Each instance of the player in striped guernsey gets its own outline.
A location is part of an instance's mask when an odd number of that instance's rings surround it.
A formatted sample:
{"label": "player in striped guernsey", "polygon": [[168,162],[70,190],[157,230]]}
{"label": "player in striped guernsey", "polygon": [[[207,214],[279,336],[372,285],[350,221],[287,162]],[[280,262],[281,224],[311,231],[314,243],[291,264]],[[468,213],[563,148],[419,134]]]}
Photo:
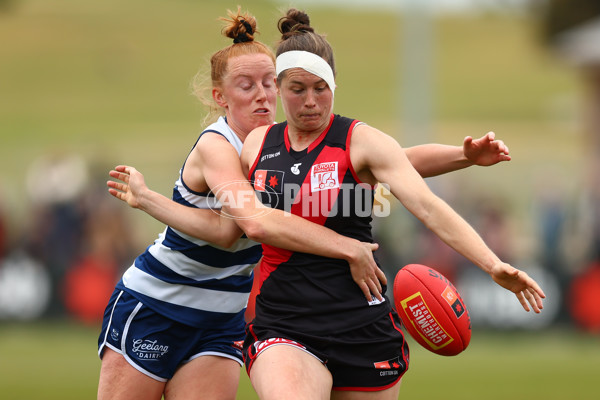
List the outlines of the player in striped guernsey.
{"label": "player in striped guernsey", "polygon": [[[244,313],[253,280],[252,269],[261,256],[260,244],[247,237],[240,238],[242,231],[229,219],[231,229],[215,230],[208,224],[197,227],[201,240],[168,226],[124,274],[107,305],[99,341],[99,354],[102,360],[98,391],[98,399],[127,399],[194,398],[235,399],[242,361],[241,342],[244,337]],[[239,158],[243,140],[253,128],[274,122],[276,103],[274,56],[268,46],[253,40],[257,22],[249,15],[241,15],[239,8],[237,14],[231,13],[224,34],[234,40],[233,44],[214,54],[211,61],[212,97],[224,115],[202,132],[181,168],[173,193],[173,201],[187,209],[207,212],[203,220],[220,219],[213,211],[220,208],[219,200],[211,190],[227,181],[223,171],[238,172],[241,181],[252,190],[242,173]],[[300,240],[285,228],[283,212],[273,212],[256,221],[262,224],[259,230],[246,226],[249,236],[302,251],[311,250],[347,260],[360,282],[368,282],[364,290],[380,297],[379,277],[384,276],[375,263],[372,252],[378,246],[337,235],[332,231],[295,217],[296,232],[300,232],[304,240]],[[108,191],[135,207],[143,208],[136,200],[119,191],[117,185]],[[263,214],[267,208],[257,202],[256,209]],[[270,227],[267,234],[262,234],[262,227]],[[117,175],[130,170],[118,168]]]}
{"label": "player in striped guernsey", "polygon": [[[118,283],[107,307],[99,340],[99,352],[102,362],[98,391],[98,399],[143,399],[196,398],[235,399],[241,361],[239,342],[243,337],[244,313],[253,278],[252,270],[262,254],[258,244],[247,237],[239,238],[234,243],[208,242],[190,236],[167,226],[155,242],[140,255]],[[273,73],[273,54],[267,46],[253,40],[256,24],[252,16],[236,15],[232,15],[225,34],[235,42],[212,56],[212,75],[222,87],[230,58],[242,59],[245,65],[256,64],[256,69],[249,69],[247,81],[257,82],[259,88],[239,101],[240,106],[231,110],[203,131],[180,170],[173,192],[173,200],[187,207],[197,209],[219,209],[218,201],[209,191],[205,176],[197,168],[202,161],[198,149],[218,140],[237,156],[241,151],[243,139],[252,128],[272,122],[275,112],[275,95],[271,84]]]}

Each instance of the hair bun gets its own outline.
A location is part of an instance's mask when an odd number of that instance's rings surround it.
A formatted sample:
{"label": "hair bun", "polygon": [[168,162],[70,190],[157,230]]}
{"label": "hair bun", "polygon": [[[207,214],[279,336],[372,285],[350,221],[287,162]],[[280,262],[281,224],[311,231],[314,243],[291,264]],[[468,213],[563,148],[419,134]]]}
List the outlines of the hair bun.
{"label": "hair bun", "polygon": [[236,43],[248,42],[253,40],[253,35],[254,31],[250,23],[244,19],[242,18],[239,20],[240,24],[246,29],[238,29],[237,31],[237,35],[233,38],[233,42]]}
{"label": "hair bun", "polygon": [[299,33],[308,32],[314,32],[314,29],[310,25],[310,18],[305,12],[292,8],[287,11],[286,15],[279,20],[278,25],[279,31],[283,34],[282,39],[284,40],[289,37]]}
{"label": "hair bun", "polygon": [[233,39],[233,43],[237,43],[250,42],[254,40],[254,35],[256,32],[256,21],[254,17],[248,14],[242,14],[239,6],[236,14],[228,10],[229,18],[220,18],[227,22],[222,31],[225,36]]}

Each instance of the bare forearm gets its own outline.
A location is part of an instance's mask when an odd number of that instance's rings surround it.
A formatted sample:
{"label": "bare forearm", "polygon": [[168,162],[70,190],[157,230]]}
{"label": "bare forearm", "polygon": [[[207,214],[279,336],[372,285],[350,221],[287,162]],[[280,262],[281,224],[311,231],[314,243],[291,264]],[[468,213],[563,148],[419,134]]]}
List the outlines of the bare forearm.
{"label": "bare forearm", "polygon": [[462,169],[474,164],[465,157],[462,147],[438,144],[425,144],[406,148],[405,152],[409,160],[413,166],[422,177],[431,177]]}
{"label": "bare forearm", "polygon": [[437,198],[432,202],[431,211],[423,220],[426,226],[433,231],[447,244],[465,257],[484,271],[491,274],[492,267],[501,261],[489,248],[477,232],[459,215],[450,208],[443,200]]}
{"label": "bare forearm", "polygon": [[294,251],[315,254],[321,256],[346,260],[350,262],[356,255],[355,250],[359,241],[336,233],[332,230],[299,217],[279,210],[273,210],[260,218],[237,220],[238,224],[250,238],[273,246]]}
{"label": "bare forearm", "polygon": [[227,221],[220,217],[216,212],[188,207],[175,202],[161,194],[148,189],[139,197],[139,209],[145,212],[156,219],[186,234],[218,245],[224,247],[229,247],[240,237],[241,231],[233,221]]}

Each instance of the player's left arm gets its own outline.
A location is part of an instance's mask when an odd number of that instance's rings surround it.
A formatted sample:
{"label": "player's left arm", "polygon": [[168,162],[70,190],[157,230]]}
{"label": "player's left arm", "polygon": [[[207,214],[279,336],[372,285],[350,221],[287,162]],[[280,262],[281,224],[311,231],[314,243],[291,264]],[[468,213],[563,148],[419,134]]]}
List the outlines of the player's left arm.
{"label": "player's left arm", "polygon": [[398,142],[384,133],[366,125],[360,125],[355,128],[351,141],[350,155],[353,166],[360,179],[373,185],[379,182],[388,185],[393,195],[413,214],[448,245],[468,259],[484,271],[490,274],[494,281],[515,294],[525,310],[530,311],[529,304],[537,314],[543,306],[542,300],[545,296],[538,284],[523,271],[517,269],[501,261],[489,248],[475,230],[446,203],[432,192],[422,178],[412,166]]}
{"label": "player's left arm", "polygon": [[503,161],[510,161],[509,149],[502,140],[496,139],[494,132],[488,132],[487,134],[478,139],[474,139],[470,136],[465,137],[462,147],[456,146],[437,144],[426,144],[405,148],[406,155],[413,166],[422,177],[430,177],[439,175],[454,171],[475,165],[482,166],[490,166]]}

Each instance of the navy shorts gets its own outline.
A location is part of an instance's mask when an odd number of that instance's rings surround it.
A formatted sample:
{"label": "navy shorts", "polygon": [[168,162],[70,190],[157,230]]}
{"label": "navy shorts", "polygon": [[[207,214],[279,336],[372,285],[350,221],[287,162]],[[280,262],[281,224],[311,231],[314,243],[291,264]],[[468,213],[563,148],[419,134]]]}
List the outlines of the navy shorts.
{"label": "navy shorts", "polygon": [[156,380],[164,382],[172,378],[177,368],[195,358],[206,355],[213,355],[232,359],[243,365],[241,347],[244,336],[244,326],[236,331],[229,330],[225,332],[217,329],[202,329],[183,324],[165,317],[153,311],[126,291],[114,290],[106,309],[99,339],[99,356],[102,357],[105,346],[121,354],[134,368]]}
{"label": "navy shorts", "polygon": [[246,327],[247,335],[244,344],[244,361],[249,375],[255,359],[267,348],[274,345],[290,345],[307,352],[321,361],[329,369],[333,379],[333,390],[374,391],[384,390],[396,384],[407,370],[409,362],[409,352],[408,345],[400,328],[401,323],[396,313],[393,311],[372,324],[349,332],[325,336],[318,336],[294,332],[285,332],[267,327],[263,328],[251,323]]}

